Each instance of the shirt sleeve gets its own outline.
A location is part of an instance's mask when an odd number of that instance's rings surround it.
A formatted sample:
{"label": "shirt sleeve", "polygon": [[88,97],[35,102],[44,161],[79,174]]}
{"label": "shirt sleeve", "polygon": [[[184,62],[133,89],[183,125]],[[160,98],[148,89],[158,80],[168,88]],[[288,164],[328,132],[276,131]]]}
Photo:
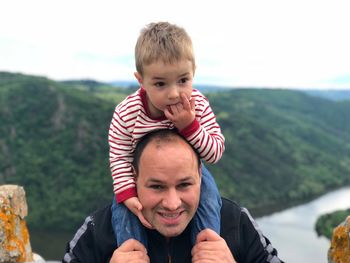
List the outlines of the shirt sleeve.
{"label": "shirt sleeve", "polygon": [[106,206],[86,218],[84,222],[77,231],[71,241],[68,242],[66,248],[62,261],[64,263],[94,263],[109,262],[111,256],[113,252],[118,246],[114,237],[111,225],[111,210],[110,206]]}
{"label": "shirt sleeve", "polygon": [[198,152],[201,158],[202,159],[209,163],[214,163],[218,162],[221,158],[224,151],[224,142],[225,140],[219,125],[216,121],[215,115],[210,106],[208,100],[204,96],[197,92],[195,96],[196,102],[195,106],[196,114],[195,120],[187,127],[180,132]]}
{"label": "shirt sleeve", "polygon": [[251,216],[247,209],[243,208],[242,209],[240,221],[240,236],[241,240],[240,247],[240,262],[253,263],[264,263],[268,262],[273,263],[279,263],[284,262],[278,258],[277,251],[270,242],[262,233],[254,219]]}
{"label": "shirt sleeve", "polygon": [[110,168],[113,181],[113,190],[116,195],[116,199],[118,203],[120,203],[131,197],[136,196],[136,191],[131,162],[132,162],[133,158],[132,153],[132,137],[130,133],[126,124],[120,116],[117,107],[115,111],[110,125],[108,138],[109,146],[109,156]]}

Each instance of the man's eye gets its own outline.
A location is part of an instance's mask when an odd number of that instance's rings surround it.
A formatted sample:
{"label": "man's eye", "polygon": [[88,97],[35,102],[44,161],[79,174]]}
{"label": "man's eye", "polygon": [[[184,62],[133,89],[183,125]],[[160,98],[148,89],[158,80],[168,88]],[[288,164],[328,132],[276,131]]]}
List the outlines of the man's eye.
{"label": "man's eye", "polygon": [[162,185],[150,185],[149,188],[156,190],[160,190],[164,188]]}
{"label": "man's eye", "polygon": [[177,186],[182,189],[187,188],[192,185],[190,184],[192,183],[182,183]]}

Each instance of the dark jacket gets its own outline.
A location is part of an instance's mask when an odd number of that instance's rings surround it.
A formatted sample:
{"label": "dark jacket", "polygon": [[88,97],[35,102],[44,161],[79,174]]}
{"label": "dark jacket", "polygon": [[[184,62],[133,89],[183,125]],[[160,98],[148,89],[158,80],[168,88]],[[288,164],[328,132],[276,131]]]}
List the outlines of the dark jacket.
{"label": "dark jacket", "polygon": [[[268,239],[263,236],[248,212],[245,208],[241,208],[235,203],[227,199],[222,198],[223,202],[221,212],[221,235],[226,241],[235,259],[239,263],[245,262],[249,263],[270,262],[275,263],[282,262],[277,256],[277,251],[273,248]],[[66,253],[62,262],[67,263],[108,263],[117,245],[111,224],[111,211],[110,205],[97,211],[86,219],[84,223],[79,229],[72,240],[67,244]],[[170,242],[166,242],[164,237],[155,230],[148,231],[148,255],[152,263],[163,262],[168,262],[169,257],[171,257],[171,262],[177,262],[182,263],[191,262],[191,257],[190,226],[188,226],[182,234],[176,237],[170,239]]]}

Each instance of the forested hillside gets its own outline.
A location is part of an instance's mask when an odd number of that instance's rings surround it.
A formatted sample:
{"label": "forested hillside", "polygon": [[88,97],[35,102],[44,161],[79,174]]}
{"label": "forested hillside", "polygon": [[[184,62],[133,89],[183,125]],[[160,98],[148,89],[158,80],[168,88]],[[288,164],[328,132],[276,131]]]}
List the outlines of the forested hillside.
{"label": "forested hillside", "polygon": [[267,90],[232,90],[224,93],[210,94],[208,96],[216,112],[226,138],[226,151],[220,163],[210,168],[217,177],[223,178],[217,181],[224,195],[237,198],[250,208],[273,207],[279,202],[284,203],[293,200],[303,199],[323,193],[329,189],[349,183],[350,179],[350,101],[336,102],[320,98],[308,96],[303,92],[283,90]]}
{"label": "forested hillside", "polygon": [[[33,228],[71,229],[80,223],[87,214],[97,207],[110,201],[112,197],[111,179],[108,164],[108,154],[107,133],[114,106],[132,90],[120,89],[92,81],[66,82],[57,82],[44,78],[0,72],[0,183],[13,183],[23,185],[27,193],[29,208],[28,224]],[[234,199],[251,209],[262,209],[314,196],[350,182],[350,124],[349,119],[350,101],[337,102],[309,96],[295,91],[271,90],[255,90],[233,90],[207,94],[226,138],[226,150],[222,159],[219,163],[210,167],[218,183],[220,190],[223,195]]]}
{"label": "forested hillside", "polygon": [[316,231],[319,236],[324,236],[329,239],[332,239],[332,234],[335,227],[336,227],[343,222],[349,215],[350,217],[350,209],[345,209],[347,210],[340,210],[330,213],[325,214],[321,216],[318,218],[316,223],[315,228]]}

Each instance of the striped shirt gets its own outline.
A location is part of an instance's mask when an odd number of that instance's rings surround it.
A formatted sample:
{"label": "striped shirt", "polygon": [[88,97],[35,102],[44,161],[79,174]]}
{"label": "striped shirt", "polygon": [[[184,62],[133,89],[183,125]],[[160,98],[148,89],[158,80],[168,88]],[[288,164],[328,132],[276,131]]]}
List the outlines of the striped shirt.
{"label": "striped shirt", "polygon": [[[113,190],[116,195],[118,203],[122,202],[131,197],[136,196],[135,182],[133,177],[132,168],[133,153],[138,142],[144,135],[155,130],[162,129],[175,129],[174,124],[164,116],[160,118],[152,118],[149,114],[147,108],[146,92],[141,88],[123,100],[120,104],[116,106],[110,126],[108,138],[110,148],[109,155],[110,167],[113,180]],[[221,132],[220,126],[217,124],[215,116],[209,104],[208,99],[197,90],[193,89],[191,98],[195,100],[195,120],[187,127],[180,132],[197,151],[202,159],[210,163],[216,163],[222,156],[224,149],[224,137]]]}

